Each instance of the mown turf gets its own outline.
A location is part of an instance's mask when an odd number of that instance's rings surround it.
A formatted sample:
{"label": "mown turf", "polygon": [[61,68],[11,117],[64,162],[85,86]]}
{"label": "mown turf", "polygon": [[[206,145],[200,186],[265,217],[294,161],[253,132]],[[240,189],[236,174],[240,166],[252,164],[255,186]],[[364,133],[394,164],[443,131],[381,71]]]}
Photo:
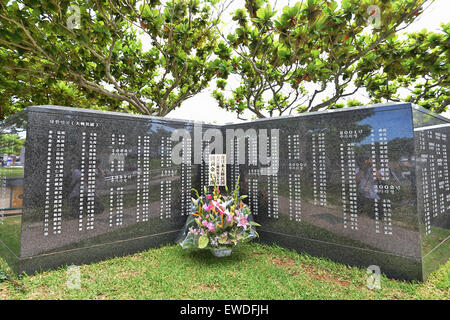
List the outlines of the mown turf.
{"label": "mown turf", "polygon": [[45,272],[32,276],[14,277],[5,263],[0,260],[0,270],[6,271],[26,290],[20,290],[9,282],[0,282],[0,299],[224,299],[228,300],[241,299],[450,299],[450,262],[431,274],[425,283],[392,280],[382,276],[381,289],[371,290],[366,286],[367,276],[365,269],[347,266],[324,259],[320,259],[278,247],[253,243],[237,248],[229,258],[215,258],[208,252],[196,252],[186,251],[175,245],[166,246],[133,255],[80,266],[81,274],[81,289],[69,289],[66,284],[68,274],[66,268]]}
{"label": "mown turf", "polygon": [[1,176],[5,178],[19,178],[23,177],[24,173],[24,169],[23,168],[11,167],[0,167],[0,176]]}

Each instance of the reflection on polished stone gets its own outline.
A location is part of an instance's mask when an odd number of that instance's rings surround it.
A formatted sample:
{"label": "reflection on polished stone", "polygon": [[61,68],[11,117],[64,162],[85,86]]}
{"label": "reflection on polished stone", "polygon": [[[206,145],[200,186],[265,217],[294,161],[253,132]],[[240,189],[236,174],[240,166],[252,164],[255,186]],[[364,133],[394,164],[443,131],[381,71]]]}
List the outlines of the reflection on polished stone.
{"label": "reflection on polished stone", "polygon": [[[28,108],[7,120],[2,127],[2,142],[14,142],[14,146],[2,146],[6,164],[1,167],[2,181],[0,238],[3,256],[7,257],[17,272],[32,272],[65,264],[84,263],[112,256],[130,253],[173,241],[183,226],[191,207],[191,186],[200,184],[201,170],[196,166],[183,164],[174,166],[171,159],[172,145],[171,134],[176,129],[184,129],[192,134],[194,122],[68,108],[43,106]],[[185,158],[192,158],[192,146],[186,144],[183,150]],[[204,129],[217,127],[205,124]]]}
{"label": "reflection on polished stone", "polygon": [[[246,123],[228,125],[223,129],[260,130],[279,129],[279,141],[267,141],[279,143],[279,152],[270,154],[271,161],[279,165],[276,174],[268,175],[261,164],[252,164],[247,154],[246,164],[237,164],[236,158],[230,165],[230,171],[240,174],[242,193],[249,195],[248,201],[257,222],[263,226],[259,229],[261,240],[350,264],[366,267],[373,265],[379,266],[382,272],[395,277],[409,279],[423,279],[441,263],[445,263],[449,257],[450,200],[448,155],[450,128],[449,120],[410,104],[397,104],[355,108],[297,116],[267,119]],[[250,151],[253,147],[249,138],[239,147]]]}
{"label": "reflection on polished stone", "polygon": [[[174,241],[191,209],[191,188],[202,189],[210,180],[209,153],[227,153],[227,183],[232,189],[240,176],[241,192],[250,196],[246,199],[260,225],[261,240],[350,264],[366,267],[377,264],[385,274],[400,278],[422,280],[441,263],[449,259],[450,194],[448,156],[450,127],[448,120],[413,105],[405,103],[344,109],[339,111],[314,113],[293,117],[274,118],[224,126],[201,125],[201,143],[196,143],[194,130],[200,124],[188,121],[59,107],[31,107],[13,116],[2,124],[1,140],[0,253],[16,271],[29,273],[62,265],[86,263],[108,257],[127,254]],[[181,140],[182,164],[174,164],[172,155],[179,141],[170,138],[175,129],[185,129],[188,135]],[[222,133],[227,139],[215,140],[205,133],[209,128]],[[223,152],[217,149],[217,143],[223,144]]]}

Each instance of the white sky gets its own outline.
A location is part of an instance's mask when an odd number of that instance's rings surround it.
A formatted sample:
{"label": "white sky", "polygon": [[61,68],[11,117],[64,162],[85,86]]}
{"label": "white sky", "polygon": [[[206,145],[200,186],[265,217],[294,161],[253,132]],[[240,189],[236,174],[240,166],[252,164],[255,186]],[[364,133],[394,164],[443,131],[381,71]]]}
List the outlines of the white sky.
{"label": "white sky", "polygon": [[[215,79],[211,86],[195,96],[185,101],[181,107],[168,114],[167,117],[208,122],[215,122],[221,124],[232,122],[241,122],[234,113],[226,111],[220,108],[211,94],[214,87]],[[424,29],[431,31],[439,31],[441,23],[448,23],[450,20],[450,0],[436,0],[403,32],[415,32]],[[222,18],[225,22],[231,21],[230,15],[239,7],[244,8],[244,0],[235,0],[225,13]],[[272,6],[280,12],[283,7],[289,3],[293,4],[298,1],[278,0],[279,1],[272,0]],[[350,96],[349,99],[356,99],[364,103],[369,99],[359,92],[353,96]],[[249,112],[244,115],[249,118],[253,115]],[[444,116],[450,118],[450,110]],[[233,82],[228,79],[228,83]],[[332,95],[329,91],[327,95]]]}

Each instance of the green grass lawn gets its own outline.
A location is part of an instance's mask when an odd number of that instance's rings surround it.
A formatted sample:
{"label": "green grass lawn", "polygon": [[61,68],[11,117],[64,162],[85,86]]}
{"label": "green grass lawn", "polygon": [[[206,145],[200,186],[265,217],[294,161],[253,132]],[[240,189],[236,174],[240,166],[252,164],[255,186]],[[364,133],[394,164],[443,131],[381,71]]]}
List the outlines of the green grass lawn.
{"label": "green grass lawn", "polygon": [[0,175],[1,177],[10,178],[23,178],[24,174],[24,170],[23,168],[9,167],[0,167]]}
{"label": "green grass lawn", "polygon": [[383,276],[381,280],[381,289],[371,290],[366,286],[367,273],[364,269],[346,266],[326,259],[313,257],[278,247],[252,243],[234,250],[231,257],[216,259],[207,251],[187,252],[174,244],[125,257],[116,258],[88,265],[81,266],[81,289],[68,289],[66,285],[67,278],[66,267],[32,276],[14,277],[5,262],[0,260],[0,270],[7,271],[17,282],[26,288],[23,292],[9,282],[0,282],[0,299],[224,299],[228,300],[239,299],[450,299],[450,262],[431,274],[426,283],[400,281],[389,279]]}

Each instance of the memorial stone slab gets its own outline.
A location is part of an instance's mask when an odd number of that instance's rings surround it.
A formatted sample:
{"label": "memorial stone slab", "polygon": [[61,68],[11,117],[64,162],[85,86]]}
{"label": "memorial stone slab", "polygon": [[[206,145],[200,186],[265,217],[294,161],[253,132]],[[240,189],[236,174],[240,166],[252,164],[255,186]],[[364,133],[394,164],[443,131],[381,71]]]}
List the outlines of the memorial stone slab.
{"label": "memorial stone slab", "polygon": [[[2,255],[10,262],[15,271],[28,273],[61,265],[85,263],[109,257],[127,254],[173,241],[184,225],[185,219],[191,210],[191,187],[200,185],[203,177],[208,177],[208,172],[204,173],[206,165],[193,165],[187,160],[178,165],[173,164],[171,154],[175,142],[171,138],[171,133],[176,129],[183,129],[193,134],[194,122],[70,108],[69,107],[30,107],[7,120],[1,128],[2,152],[6,158],[15,157],[21,159],[13,164],[5,162],[2,172],[0,239]],[[183,142],[183,158],[192,159],[192,141],[187,137]],[[203,129],[215,126],[203,125]]]}
{"label": "memorial stone slab", "polygon": [[[2,156],[0,202],[0,253],[18,273],[30,273],[63,265],[87,263],[114,256],[124,255],[174,241],[191,209],[191,188],[202,190],[211,183],[210,169],[220,173],[231,189],[238,181],[257,222],[263,226],[258,229],[261,241],[271,243],[345,263],[364,267],[377,266],[387,275],[399,278],[425,280],[428,274],[450,258],[450,194],[448,155],[450,127],[449,120],[408,103],[379,105],[313,113],[292,117],[273,118],[220,126],[180,120],[52,106],[30,107],[6,120],[1,127],[1,152]],[[185,135],[180,140],[171,138],[176,129],[184,129]],[[172,152],[181,154],[182,160],[178,165],[173,161]],[[227,170],[223,170],[226,153]],[[222,133],[221,139],[211,137]]]}
{"label": "memorial stone slab", "polygon": [[[262,225],[258,230],[262,241],[276,244],[348,264],[366,267],[377,266],[384,273],[397,278],[424,280],[438,265],[446,262],[450,256],[450,206],[448,154],[450,129],[449,120],[408,103],[351,108],[337,111],[312,113],[299,116],[265,119],[247,123],[228,125],[224,130],[241,129],[248,138],[242,139],[234,138],[234,148],[244,148],[250,151],[244,164],[231,157],[230,170],[231,180],[240,175],[242,194],[248,194],[248,200],[256,221]],[[250,159],[257,153],[250,150],[260,149],[251,131],[265,130],[275,132],[278,128],[278,137],[266,139],[267,154],[270,160],[265,167],[258,159]],[[272,144],[280,145],[272,149]]]}

